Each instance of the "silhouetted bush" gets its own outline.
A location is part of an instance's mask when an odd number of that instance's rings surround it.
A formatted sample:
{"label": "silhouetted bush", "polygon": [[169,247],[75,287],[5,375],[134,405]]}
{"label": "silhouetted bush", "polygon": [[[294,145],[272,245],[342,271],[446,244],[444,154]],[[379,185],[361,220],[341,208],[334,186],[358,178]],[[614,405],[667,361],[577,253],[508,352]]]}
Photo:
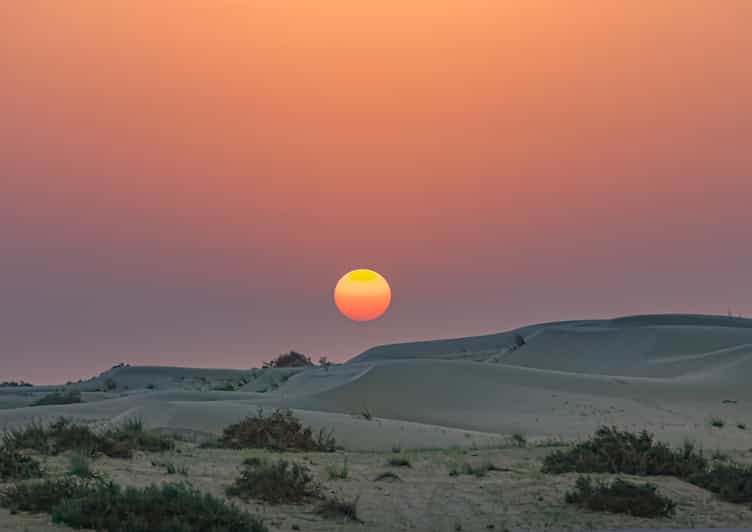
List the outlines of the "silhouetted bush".
{"label": "silhouetted bush", "polygon": [[53,522],[62,523],[77,529],[86,528],[109,532],[188,532],[201,531],[224,532],[263,532],[267,530],[257,518],[218,498],[200,492],[185,484],[167,484],[142,488],[123,488],[113,483],[99,480],[89,481],[68,477],[58,480],[14,486],[0,497],[0,504],[14,511],[45,512],[51,514]]}
{"label": "silhouetted bush", "polygon": [[23,381],[4,381],[0,383],[0,388],[3,387],[32,387],[33,385],[27,382]]}
{"label": "silhouetted bush", "polygon": [[638,485],[618,478],[609,484],[601,482],[594,485],[588,477],[578,477],[575,490],[566,494],[565,499],[567,503],[576,504],[589,510],[633,515],[637,517],[670,517],[674,512],[677,504],[670,499],[659,494],[655,486],[651,484]]}
{"label": "silhouetted bush", "polygon": [[46,395],[31,404],[30,406],[59,405],[82,403],[81,392],[76,390],[70,390],[63,392],[54,392]]}
{"label": "silhouetted bush", "polygon": [[280,355],[275,359],[264,363],[264,367],[269,368],[279,368],[302,367],[307,367],[314,366],[314,364],[310,357],[295,351],[291,351]]}
{"label": "silhouetted bush", "polygon": [[274,450],[286,450],[319,451],[331,452],[335,450],[336,442],[330,432],[320,431],[315,437],[310,427],[304,427],[291,410],[275,410],[271,415],[265,416],[260,408],[256,416],[247,418],[238,423],[225,427],[221,441],[223,447],[235,449],[246,448],[262,448]]}
{"label": "silhouetted bush", "polygon": [[542,472],[556,474],[569,472],[590,473],[620,473],[634,475],[667,475],[686,478],[707,468],[708,462],[701,452],[696,452],[692,444],[687,443],[681,448],[674,450],[664,443],[654,442],[652,435],[643,430],[639,435],[624,431],[620,431],[615,428],[601,427],[591,439],[576,445],[571,449],[555,451],[544,459]]}
{"label": "silhouetted bush", "polygon": [[314,482],[309,470],[303,465],[285,460],[279,460],[275,462],[268,462],[260,460],[244,461],[244,467],[240,475],[233,484],[226,489],[226,495],[247,499],[252,498],[275,504],[300,502],[307,498],[318,494],[319,488]]}

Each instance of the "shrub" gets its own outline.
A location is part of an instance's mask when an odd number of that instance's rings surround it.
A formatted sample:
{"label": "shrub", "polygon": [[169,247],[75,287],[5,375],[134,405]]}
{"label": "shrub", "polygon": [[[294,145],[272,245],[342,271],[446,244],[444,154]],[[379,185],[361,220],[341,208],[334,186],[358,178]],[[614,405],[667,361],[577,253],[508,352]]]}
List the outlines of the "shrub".
{"label": "shrub", "polygon": [[275,359],[264,363],[264,367],[269,368],[303,367],[315,366],[310,357],[295,351],[291,351],[280,355]]}
{"label": "shrub", "polygon": [[479,478],[485,477],[488,472],[500,470],[490,462],[486,461],[479,464],[472,464],[467,462],[460,464],[451,464],[449,474],[451,476],[458,476],[462,474],[475,476]]}
{"label": "shrub", "polygon": [[272,504],[289,503],[296,503],[317,494],[319,490],[318,486],[315,484],[308,468],[298,463],[285,460],[279,460],[274,463],[262,461],[246,462],[239,478],[225,490],[227,495],[247,499],[251,498],[261,500]]}
{"label": "shrub", "polygon": [[76,452],[70,457],[69,474],[81,478],[90,478],[95,477],[91,467],[91,459],[89,455],[81,452]]}
{"label": "shrub", "polygon": [[746,424],[742,423],[737,423],[737,428],[741,430],[746,430],[747,427]]}
{"label": "shrub", "polygon": [[357,498],[351,502],[333,498],[329,498],[324,500],[317,508],[316,513],[327,519],[342,519],[362,523],[357,514]]}
{"label": "shrub", "polygon": [[387,465],[393,467],[403,467],[412,468],[410,460],[404,457],[392,457],[387,460]]}
{"label": "shrub", "polygon": [[715,418],[711,418],[710,423],[712,427],[717,428],[723,428],[725,425],[725,421],[721,418],[713,417]]}
{"label": "shrub", "polygon": [[115,458],[130,458],[135,450],[156,452],[174,449],[174,441],[167,437],[144,430],[140,420],[131,420],[121,426],[101,434],[96,434],[87,426],[73,423],[66,418],[59,418],[57,421],[47,426],[37,423],[5,433],[3,437],[4,446],[11,449],[26,449],[35,450],[43,454],[54,455],[70,450],[74,450],[91,455],[99,453]]}
{"label": "shrub", "polygon": [[364,407],[361,411],[361,415],[365,420],[370,421],[373,419],[373,415],[367,407]]}
{"label": "shrub", "polygon": [[677,504],[670,499],[659,494],[654,485],[646,483],[639,485],[620,479],[616,479],[610,484],[603,483],[593,484],[588,477],[578,477],[575,490],[566,494],[565,499],[567,503],[575,504],[589,510],[628,514],[638,517],[670,517],[674,512]]}
{"label": "shrub", "polygon": [[30,406],[59,405],[74,404],[82,402],[81,392],[76,390],[71,390],[64,392],[54,392],[46,395],[31,404]]}
{"label": "shrub", "polygon": [[735,503],[747,503],[752,502],[752,466],[744,466],[736,464],[715,464],[713,467],[706,471],[693,475],[689,480],[691,483],[717,494],[724,500]]}
{"label": "shrub", "polygon": [[6,381],[0,382],[0,387],[32,387],[33,385],[29,383],[22,380],[23,381]]}
{"label": "shrub", "polygon": [[644,431],[637,435],[626,431],[622,432],[614,428],[602,427],[596,433],[594,437],[567,450],[558,450],[544,458],[542,472],[556,474],[569,472],[590,473],[603,473],[641,475],[670,475],[684,478],[706,469],[707,461],[701,452],[696,452],[693,445],[687,442],[681,449],[672,450],[667,444],[654,442],[652,435]]}
{"label": "shrub", "polygon": [[520,448],[522,448],[526,447],[527,443],[527,439],[525,437],[522,433],[515,433],[511,435],[511,440],[514,445]]}
{"label": "shrub", "polygon": [[118,386],[116,381],[111,378],[107,378],[109,379],[106,379],[104,384],[106,392],[107,391],[112,391],[116,390]]}
{"label": "shrub", "polygon": [[128,488],[124,490],[114,483],[99,480],[91,482],[68,477],[60,480],[16,486],[3,495],[2,504],[16,511],[46,512],[51,514],[53,522],[62,523],[74,528],[87,528],[110,532],[176,532],[202,530],[217,532],[265,532],[266,528],[257,518],[208,494],[203,494],[185,484],[168,484],[143,488]]}
{"label": "shrub", "polygon": [[293,414],[291,410],[276,410],[270,415],[266,417],[260,408],[255,417],[248,417],[240,422],[229,426],[224,429],[221,443],[223,447],[234,449],[249,448],[262,448],[274,450],[287,450],[320,451],[331,452],[335,450],[336,441],[331,434],[321,430],[315,439],[310,427],[304,427],[301,423]]}
{"label": "shrub", "polygon": [[41,477],[43,473],[39,462],[31,457],[24,455],[13,449],[9,449],[4,447],[0,447],[0,481],[27,479]]}

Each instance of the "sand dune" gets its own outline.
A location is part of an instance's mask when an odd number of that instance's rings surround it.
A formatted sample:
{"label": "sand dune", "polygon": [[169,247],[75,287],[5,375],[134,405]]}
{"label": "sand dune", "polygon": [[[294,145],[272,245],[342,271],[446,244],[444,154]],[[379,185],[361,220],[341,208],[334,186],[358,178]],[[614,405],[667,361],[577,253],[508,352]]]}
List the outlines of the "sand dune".
{"label": "sand dune", "polygon": [[[676,443],[688,437],[708,446],[739,449],[752,447],[752,387],[747,385],[752,375],[752,320],[713,316],[668,315],[627,317],[610,320],[566,322],[535,325],[504,333],[475,337],[391,345],[371,348],[348,363],[327,368],[238,370],[118,366],[93,379],[70,385],[83,390],[101,390],[109,380],[117,384],[114,393],[88,391],[85,404],[26,408],[29,400],[5,390],[0,395],[0,426],[16,426],[32,419],[49,419],[61,415],[113,424],[128,417],[141,417],[148,426],[164,428],[203,438],[220,432],[223,427],[261,408],[291,407],[315,428],[332,428],[342,444],[354,449],[384,449],[396,444],[415,447],[451,445],[490,445],[517,431],[532,439],[574,439],[586,436],[602,424],[613,424],[638,430],[645,429]],[[710,427],[710,418],[721,418],[727,423],[723,429]],[[376,419],[368,422],[360,414],[368,410]],[[236,391],[215,391],[221,387]]]}

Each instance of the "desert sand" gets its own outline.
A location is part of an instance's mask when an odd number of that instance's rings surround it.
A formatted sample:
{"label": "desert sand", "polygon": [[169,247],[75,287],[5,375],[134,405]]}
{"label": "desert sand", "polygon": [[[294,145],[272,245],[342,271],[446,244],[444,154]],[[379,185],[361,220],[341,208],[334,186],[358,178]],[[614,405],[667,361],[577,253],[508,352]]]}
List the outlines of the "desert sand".
{"label": "desert sand", "polygon": [[[238,370],[122,366],[114,368],[92,379],[57,387],[0,388],[0,429],[63,416],[104,426],[137,416],[148,427],[179,433],[190,443],[218,436],[224,427],[260,409],[290,408],[313,429],[331,429],[344,450],[331,456],[303,455],[322,476],[326,463],[348,455],[353,472],[349,480],[330,484],[332,490],[358,495],[366,524],[330,528],[297,509],[262,508],[260,513],[270,518],[271,528],[289,530],[292,519],[304,530],[452,530],[459,519],[467,530],[481,530],[491,523],[499,527],[559,528],[661,526],[644,520],[579,513],[564,507],[560,494],[574,483],[568,475],[551,479],[536,473],[546,446],[583,439],[605,424],[637,431],[646,429],[662,440],[678,445],[688,439],[707,449],[730,451],[741,461],[751,461],[752,438],[752,320],[716,316],[658,315],[535,325],[500,334],[375,347],[345,363],[329,367]],[[750,509],[717,501],[709,494],[672,478],[659,482],[681,500],[679,515],[664,526],[752,526]],[[195,445],[185,452],[192,455],[190,480],[214,492],[236,472],[239,460],[226,451],[196,449]],[[447,477],[446,463],[457,455],[486,458],[513,471],[478,479]],[[387,456],[395,446],[414,454],[415,468],[400,473],[404,481],[386,485],[372,482]],[[127,484],[157,480],[159,472],[141,463],[148,459],[141,456],[132,463],[103,460],[99,466]],[[84,404],[32,407],[28,404],[53,389],[82,390]],[[29,530],[51,530],[44,517],[12,517],[0,513],[0,519],[22,519]],[[528,449],[512,449],[511,436],[517,434],[529,441]],[[215,391],[230,384],[236,391]],[[712,426],[712,420],[723,420],[723,427]]]}

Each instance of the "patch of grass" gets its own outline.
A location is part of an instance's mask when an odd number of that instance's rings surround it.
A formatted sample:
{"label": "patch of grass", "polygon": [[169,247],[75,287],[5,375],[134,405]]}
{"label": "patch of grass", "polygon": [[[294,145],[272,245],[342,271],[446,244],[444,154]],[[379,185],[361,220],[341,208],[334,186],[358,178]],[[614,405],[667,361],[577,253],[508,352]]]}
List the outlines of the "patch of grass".
{"label": "patch of grass", "polygon": [[374,479],[375,482],[384,481],[399,481],[403,480],[396,474],[392,472],[384,472],[380,474]]}
{"label": "patch of grass", "polygon": [[88,454],[80,452],[76,452],[70,456],[68,474],[77,477],[85,479],[94,477],[94,473],[91,466],[91,458]]}
{"label": "patch of grass", "polygon": [[321,503],[316,510],[316,513],[321,516],[328,519],[337,519],[351,521],[359,523],[364,523],[359,518],[357,514],[357,508],[358,498],[350,502],[334,498],[328,498]]}
{"label": "patch of grass", "polygon": [[714,417],[710,419],[710,425],[715,428],[722,428],[725,426],[725,422],[722,418]]}
{"label": "patch of grass", "polygon": [[478,464],[476,464],[465,462],[461,464],[455,463],[450,465],[449,476],[470,475],[480,478],[485,477],[490,472],[495,471],[499,471],[501,470],[491,463],[486,461]]}
{"label": "patch of grass", "polygon": [[719,495],[721,499],[734,503],[752,503],[752,466],[724,463],[718,463],[706,471],[694,475],[688,479],[693,484]]}
{"label": "patch of grass", "polygon": [[239,478],[230,486],[226,490],[226,494],[244,499],[258,499],[272,504],[291,503],[297,503],[318,494],[319,488],[315,482],[308,468],[296,462],[281,459],[272,463],[264,461],[246,462]]}
{"label": "patch of grass", "polygon": [[322,430],[314,437],[311,427],[304,427],[298,418],[294,416],[291,410],[276,410],[266,417],[260,408],[255,416],[246,418],[240,422],[226,427],[220,440],[223,447],[232,449],[251,448],[261,448],[275,450],[292,450],[333,452],[336,446],[336,442],[331,433]]}
{"label": "patch of grass", "polygon": [[333,465],[328,466],[327,471],[329,480],[347,480],[349,474],[347,458],[345,455],[343,465],[340,467]]}
{"label": "patch of grass", "polygon": [[412,466],[411,462],[408,458],[399,456],[395,456],[388,459],[386,465],[393,467],[402,467],[411,468]]}
{"label": "patch of grass", "polygon": [[542,469],[544,473],[558,474],[570,472],[587,473],[603,473],[639,475],[666,475],[684,478],[705,470],[708,463],[702,452],[695,451],[694,446],[687,441],[682,448],[672,449],[666,444],[654,441],[653,436],[646,431],[636,434],[607,427],[601,427],[596,433],[594,437],[569,449],[555,451],[545,457]]}
{"label": "patch of grass", "polygon": [[82,401],[81,392],[76,390],[71,390],[63,392],[55,392],[48,394],[33,402],[30,406],[61,405],[81,403]]}
{"label": "patch of grass", "polygon": [[647,483],[639,485],[618,478],[609,484],[601,482],[595,484],[587,477],[579,477],[576,483],[575,490],[566,494],[565,502],[593,511],[628,514],[637,517],[670,517],[675,511],[676,503],[670,499],[659,494],[655,486]]}
{"label": "patch of grass", "polygon": [[0,447],[0,481],[19,480],[42,477],[43,473],[40,463],[32,457],[24,455],[16,450]]}
{"label": "patch of grass", "polygon": [[42,512],[51,514],[53,522],[65,524],[73,528],[86,528],[109,532],[186,532],[198,530],[217,532],[265,532],[266,528],[257,518],[218,498],[200,492],[185,484],[167,484],[142,488],[123,488],[109,481],[86,481],[70,477],[62,479],[14,486],[3,494],[0,504],[15,511]]}
{"label": "patch of grass", "polygon": [[22,428],[7,432],[3,436],[3,445],[10,449],[23,449],[34,450],[46,455],[55,455],[71,450],[93,455],[100,453],[113,458],[130,458],[135,450],[157,452],[174,449],[174,441],[170,438],[144,429],[140,420],[130,420],[123,425],[100,434],[95,433],[89,426],[72,423],[69,419],[61,418],[49,425],[34,423]]}
{"label": "patch of grass", "polygon": [[173,475],[178,474],[184,476],[189,476],[189,471],[186,465],[177,465],[172,462],[162,462],[152,461],[152,466],[164,468],[166,473],[169,475]]}
{"label": "patch of grass", "polygon": [[213,391],[236,391],[237,389],[236,385],[230,382],[224,383],[226,384],[216,386],[216,387],[212,388]]}

